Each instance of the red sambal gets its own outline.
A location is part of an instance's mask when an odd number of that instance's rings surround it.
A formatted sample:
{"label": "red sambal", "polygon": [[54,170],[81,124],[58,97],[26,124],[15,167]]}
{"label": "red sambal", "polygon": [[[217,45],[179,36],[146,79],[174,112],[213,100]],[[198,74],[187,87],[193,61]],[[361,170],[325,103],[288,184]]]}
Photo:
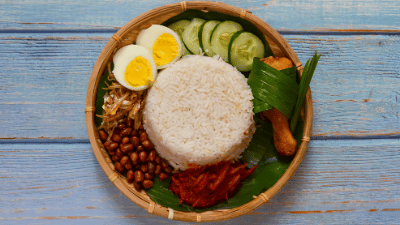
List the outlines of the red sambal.
{"label": "red sambal", "polygon": [[207,208],[218,204],[234,196],[242,184],[242,181],[248,177],[256,169],[257,165],[249,169],[246,168],[247,164],[243,164],[239,162],[232,163],[230,162],[220,162],[220,163],[209,165],[193,167],[181,172],[174,174],[171,178],[170,190],[180,198],[180,204],[185,203],[195,208]]}

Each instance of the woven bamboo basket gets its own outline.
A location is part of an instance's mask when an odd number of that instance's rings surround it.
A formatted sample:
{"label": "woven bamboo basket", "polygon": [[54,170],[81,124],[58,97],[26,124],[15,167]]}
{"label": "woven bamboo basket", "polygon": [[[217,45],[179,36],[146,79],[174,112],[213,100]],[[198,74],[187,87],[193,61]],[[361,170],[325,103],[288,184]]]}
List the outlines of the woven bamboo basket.
{"label": "woven bamboo basket", "polygon": [[98,161],[105,173],[113,184],[125,195],[131,200],[143,208],[149,213],[176,220],[195,222],[203,222],[220,221],[230,219],[244,215],[252,211],[266,203],[282,189],[296,171],[304,156],[309,143],[312,125],[313,112],[311,90],[309,89],[307,94],[302,112],[302,117],[304,121],[303,138],[299,148],[289,167],[280,179],[271,187],[271,188],[255,197],[249,202],[239,207],[231,209],[218,210],[202,212],[183,212],[170,209],[157,204],[143,191],[139,192],[130,184],[126,181],[125,177],[114,170],[113,164],[98,135],[98,131],[94,121],[95,118],[96,96],[100,78],[103,74],[107,63],[112,61],[112,57],[116,50],[126,45],[134,43],[139,32],[149,27],[153,24],[160,24],[168,19],[185,11],[191,9],[207,11],[213,11],[239,17],[251,22],[263,33],[271,48],[275,56],[285,56],[292,60],[297,69],[298,75],[301,76],[303,67],[295,53],[283,37],[265,22],[253,15],[249,11],[218,2],[200,1],[185,1],[163,6],[149,11],[142,14],[130,21],[115,33],[103,49],[95,64],[89,81],[85,108],[87,128],[90,141],[95,155]]}

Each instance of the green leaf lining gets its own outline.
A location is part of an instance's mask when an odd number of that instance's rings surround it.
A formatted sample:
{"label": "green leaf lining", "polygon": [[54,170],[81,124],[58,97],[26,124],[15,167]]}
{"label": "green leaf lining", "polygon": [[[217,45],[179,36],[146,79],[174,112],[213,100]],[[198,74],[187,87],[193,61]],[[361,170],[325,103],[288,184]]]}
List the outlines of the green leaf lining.
{"label": "green leaf lining", "polygon": [[321,55],[318,55],[316,51],[314,55],[311,59],[307,60],[307,62],[303,70],[302,79],[301,77],[299,88],[299,92],[297,101],[291,121],[290,126],[292,134],[296,128],[297,121],[298,119],[305,100],[305,97],[307,92],[315,70],[318,62]]}
{"label": "green leaf lining", "polygon": [[[165,181],[161,181],[156,177],[152,188],[145,190],[148,195],[156,202],[162,206],[181,211],[194,211],[199,212],[217,209],[221,209],[234,208],[242,205],[252,200],[253,196],[272,187],[283,174],[291,163],[293,157],[285,158],[280,156],[275,149],[273,141],[272,130],[272,125],[259,119],[256,114],[257,127],[256,131],[250,144],[243,154],[241,161],[248,164],[249,167],[258,164],[257,168],[243,183],[237,194],[228,200],[213,207],[204,209],[197,209],[185,204],[179,204],[179,199],[169,189],[170,179]],[[246,30],[259,36],[261,40],[265,41],[262,33],[251,23],[246,20],[236,17],[214,12],[205,12],[194,10],[189,10],[163,23],[163,25],[167,25],[182,19],[192,19],[197,17],[209,20],[232,20],[241,23]],[[106,87],[105,83],[109,72],[106,70],[100,80],[98,88],[96,103],[96,114],[102,114],[103,95],[107,92],[102,88]],[[262,111],[275,107],[267,103],[263,103],[260,99],[255,97],[254,101],[254,108]],[[294,135],[299,144],[301,143],[303,123],[300,117],[297,123],[297,125]],[[297,79],[295,74],[293,77],[293,67],[281,72],[288,75],[293,80]],[[271,56],[272,52],[268,44],[263,44],[266,47],[265,56]],[[100,118],[95,119],[96,126],[100,126],[101,122]],[[251,82],[257,82],[256,78]],[[294,75],[296,72],[296,68],[294,68]],[[263,84],[265,87],[269,84]]]}
{"label": "green leaf lining", "polygon": [[261,109],[266,109],[265,104],[271,105],[272,107],[276,108],[284,114],[288,118],[292,118],[293,110],[296,104],[299,86],[293,78],[292,76],[289,76],[282,72],[277,70],[265,63],[259,60],[259,58],[254,58],[253,63],[253,68],[250,74],[248,79],[248,83],[251,88],[254,98],[256,99],[254,103],[255,113],[261,112],[265,110],[258,111]]}

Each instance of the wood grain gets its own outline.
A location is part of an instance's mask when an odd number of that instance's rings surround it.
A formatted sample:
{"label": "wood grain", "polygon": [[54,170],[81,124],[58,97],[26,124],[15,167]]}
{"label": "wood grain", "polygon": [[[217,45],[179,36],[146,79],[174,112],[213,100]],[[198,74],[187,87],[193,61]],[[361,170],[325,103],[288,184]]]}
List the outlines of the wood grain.
{"label": "wood grain", "polygon": [[[86,92],[91,71],[100,52],[112,34],[61,34],[57,37],[46,34],[4,34],[0,35],[0,61],[2,81],[0,85],[0,136],[1,140],[26,139],[87,140],[87,135],[84,112]],[[314,115],[312,135],[314,139],[341,138],[371,138],[399,137],[400,93],[398,89],[400,85],[398,65],[399,58],[396,49],[400,49],[400,36],[374,35],[284,35],[303,63],[317,51],[322,55],[311,84],[314,108]]]}
{"label": "wood grain", "polygon": [[300,36],[285,36],[290,44],[299,55],[300,61],[305,62],[308,55],[317,50],[322,56],[311,84],[314,103],[314,113],[313,136],[324,138],[329,137],[339,137],[348,138],[372,136],[376,137],[393,136],[398,137],[400,133],[398,123],[400,114],[399,99],[399,70],[395,68],[399,58],[394,49],[400,44],[398,36],[355,36],[315,36],[310,37]]}
{"label": "wood grain", "polygon": [[[276,29],[305,30],[338,29],[400,30],[400,2],[393,0],[355,0],[351,1],[343,0],[294,0],[290,1],[268,0],[264,1],[260,0],[245,1],[237,0],[223,0],[222,2],[241,8],[247,9]],[[16,1],[5,1],[0,9],[0,32],[6,32],[23,29],[43,29],[47,30],[58,29],[68,29],[72,30],[87,29],[108,29],[122,26],[135,17],[149,10],[163,5],[178,2],[174,0],[147,0],[140,4],[133,0],[121,1],[114,1],[100,0],[95,2],[91,1],[58,1],[54,0],[48,1],[29,1],[20,0]]]}
{"label": "wood grain", "polygon": [[89,34],[78,36],[65,34],[61,36],[31,35],[19,35],[4,37],[0,37],[2,75],[3,81],[0,85],[1,123],[1,138],[60,138],[64,139],[75,138],[85,138],[87,134],[84,116],[85,99],[88,81],[94,64],[103,47],[112,34],[104,34],[100,36],[93,36]]}
{"label": "wood grain", "polygon": [[[390,0],[299,0],[283,1],[275,0],[259,1],[223,0],[222,2],[250,11],[276,29],[286,38],[303,63],[317,50],[322,55],[311,85],[313,94],[314,114],[312,139],[304,159],[296,173],[283,189],[266,204],[248,215],[217,224],[397,224],[400,216],[400,177],[398,172],[400,137],[400,90],[399,53],[400,47],[400,1]],[[135,17],[151,9],[178,1],[166,0],[148,0],[141,2],[131,0],[117,1],[100,0],[68,1],[64,0],[34,1],[0,1],[0,85],[0,224],[188,224],[152,215],[126,198],[107,178],[96,160],[87,137],[84,108],[87,86],[94,63],[108,40],[119,28]]]}
{"label": "wood grain", "polygon": [[[311,142],[305,157],[296,174],[279,193],[266,204],[248,215],[220,223],[224,224],[258,224],[267,222],[272,224],[315,223],[323,223],[327,221],[331,224],[340,223],[377,223],[381,224],[396,223],[400,209],[400,199],[398,167],[399,161],[398,153],[399,139],[387,140],[319,140]],[[112,223],[121,224],[179,224],[181,223],[152,215],[129,200],[109,181],[94,157],[90,144],[0,144],[0,159],[2,163],[0,170],[0,223],[9,224],[17,223],[27,224],[38,223],[42,224],[61,223],[91,224],[97,222],[104,224]]]}

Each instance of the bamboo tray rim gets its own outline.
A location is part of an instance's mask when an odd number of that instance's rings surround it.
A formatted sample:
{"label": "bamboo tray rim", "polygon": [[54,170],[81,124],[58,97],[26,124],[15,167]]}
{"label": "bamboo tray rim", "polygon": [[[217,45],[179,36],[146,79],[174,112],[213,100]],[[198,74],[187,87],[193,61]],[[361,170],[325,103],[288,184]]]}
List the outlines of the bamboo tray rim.
{"label": "bamboo tray rim", "polygon": [[294,174],[301,162],[306,152],[310,139],[312,126],[313,112],[311,89],[308,90],[305,101],[304,110],[304,118],[303,138],[294,158],[286,171],[276,183],[266,191],[261,193],[249,202],[241,206],[231,209],[225,209],[202,212],[183,212],[164,207],[156,203],[143,191],[139,192],[134,189],[132,185],[127,183],[125,177],[115,171],[110,158],[106,155],[107,153],[98,136],[97,129],[94,121],[95,117],[95,113],[97,90],[100,78],[103,74],[107,63],[118,45],[131,30],[140,29],[140,25],[160,16],[167,14],[174,14],[176,15],[189,9],[208,11],[214,11],[239,17],[247,20],[253,23],[259,30],[276,44],[286,57],[293,61],[300,77],[302,73],[303,67],[297,56],[290,46],[282,36],[265,22],[255,16],[249,11],[232,6],[224,3],[207,1],[183,1],[166,5],[145,12],[130,21],[115,33],[101,52],[93,68],[88,85],[85,110],[87,127],[89,139],[94,153],[101,167],[110,180],[121,192],[138,205],[147,210],[148,213],[158,215],[170,219],[193,222],[203,222],[220,221],[234,218],[248,213],[268,202],[272,197],[278,193]]}

